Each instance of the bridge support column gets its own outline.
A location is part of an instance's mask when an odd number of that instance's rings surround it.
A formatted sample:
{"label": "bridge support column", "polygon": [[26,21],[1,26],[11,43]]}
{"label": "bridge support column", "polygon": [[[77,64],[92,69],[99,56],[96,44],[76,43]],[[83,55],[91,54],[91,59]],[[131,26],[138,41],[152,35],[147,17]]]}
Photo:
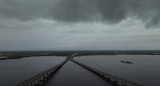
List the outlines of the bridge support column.
{"label": "bridge support column", "polygon": [[126,86],[126,84],[130,86],[143,86],[136,83],[126,80],[122,78],[117,77],[113,75],[105,73],[101,71],[95,69],[86,65],[72,59],[70,59],[70,60],[83,67],[91,71],[101,77],[105,79],[115,85],[118,85],[121,84],[117,82],[122,82],[121,86]]}
{"label": "bridge support column", "polygon": [[113,82],[114,84],[118,84],[118,81],[114,80]]}
{"label": "bridge support column", "polygon": [[121,86],[126,86],[126,82],[125,84],[123,81]]}

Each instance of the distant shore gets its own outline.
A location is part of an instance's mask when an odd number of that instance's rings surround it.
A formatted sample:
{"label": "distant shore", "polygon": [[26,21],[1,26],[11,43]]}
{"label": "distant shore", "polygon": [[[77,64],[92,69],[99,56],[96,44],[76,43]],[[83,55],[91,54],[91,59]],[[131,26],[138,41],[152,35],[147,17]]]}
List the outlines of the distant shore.
{"label": "distant shore", "polygon": [[158,50],[78,50],[80,51],[76,50],[78,51],[8,51],[0,52],[0,57],[3,57],[1,58],[0,59],[1,60],[14,59],[18,59],[26,57],[45,56],[69,56],[76,53],[76,56],[84,56],[99,55],[160,55],[160,51]]}

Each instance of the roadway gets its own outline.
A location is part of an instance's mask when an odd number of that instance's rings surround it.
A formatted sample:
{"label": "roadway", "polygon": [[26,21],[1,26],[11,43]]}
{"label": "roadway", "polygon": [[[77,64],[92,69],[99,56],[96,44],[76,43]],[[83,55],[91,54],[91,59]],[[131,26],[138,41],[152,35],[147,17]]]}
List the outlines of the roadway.
{"label": "roadway", "polygon": [[71,61],[68,61],[61,69],[57,71],[55,75],[47,82],[45,86],[112,86],[112,85],[103,79],[91,72],[80,66],[76,64]]}

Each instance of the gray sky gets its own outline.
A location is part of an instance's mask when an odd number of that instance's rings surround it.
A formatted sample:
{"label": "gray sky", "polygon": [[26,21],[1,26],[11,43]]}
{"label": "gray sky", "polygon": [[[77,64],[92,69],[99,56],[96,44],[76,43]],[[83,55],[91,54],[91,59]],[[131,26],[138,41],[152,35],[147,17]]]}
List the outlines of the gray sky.
{"label": "gray sky", "polygon": [[160,50],[160,0],[0,0],[0,50],[78,50],[137,50]]}

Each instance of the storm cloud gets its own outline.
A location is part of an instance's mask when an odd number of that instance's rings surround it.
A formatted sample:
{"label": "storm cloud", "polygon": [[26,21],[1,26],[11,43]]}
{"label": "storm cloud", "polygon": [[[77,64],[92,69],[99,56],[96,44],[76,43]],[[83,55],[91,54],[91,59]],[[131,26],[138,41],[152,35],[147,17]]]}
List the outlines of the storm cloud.
{"label": "storm cloud", "polygon": [[3,18],[13,18],[21,20],[31,20],[40,18],[53,19],[58,21],[67,22],[72,22],[70,23],[77,22],[85,22],[100,21],[109,23],[113,24],[118,23],[123,20],[129,17],[133,17],[141,20],[146,23],[146,26],[157,26],[160,22],[160,1],[158,0],[44,0],[0,0],[0,17]]}
{"label": "storm cloud", "polygon": [[109,49],[117,50],[115,49],[122,50],[150,50],[148,49],[155,50],[159,50],[160,48],[159,43],[160,45],[160,0],[0,0],[0,50],[39,50],[65,50],[63,49],[70,50],[84,49],[88,50],[91,49],[95,50],[99,49],[100,50],[111,50]]}

